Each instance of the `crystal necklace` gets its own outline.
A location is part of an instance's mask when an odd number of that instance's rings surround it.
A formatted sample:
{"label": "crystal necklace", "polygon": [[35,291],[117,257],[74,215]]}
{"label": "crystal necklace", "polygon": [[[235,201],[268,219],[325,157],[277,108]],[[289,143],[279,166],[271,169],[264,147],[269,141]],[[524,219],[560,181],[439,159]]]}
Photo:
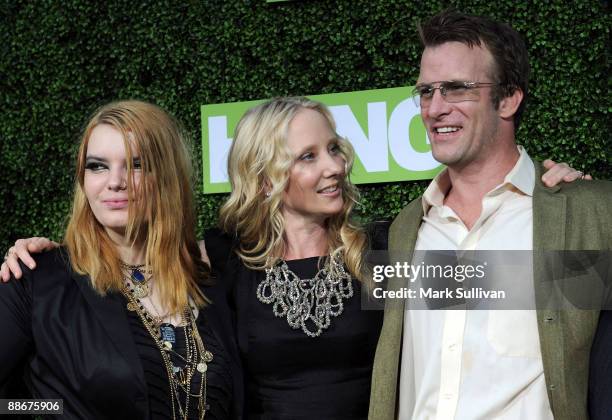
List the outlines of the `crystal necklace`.
{"label": "crystal necklace", "polygon": [[351,276],[344,268],[344,264],[340,258],[330,257],[324,267],[311,279],[301,279],[289,268],[284,260],[279,261],[276,265],[265,270],[265,279],[257,286],[257,299],[263,303],[272,305],[273,314],[277,317],[286,317],[289,326],[293,329],[301,329],[307,336],[318,337],[328,328],[331,322],[331,317],[337,317],[343,312],[344,306],[343,301],[353,296],[353,290]]}

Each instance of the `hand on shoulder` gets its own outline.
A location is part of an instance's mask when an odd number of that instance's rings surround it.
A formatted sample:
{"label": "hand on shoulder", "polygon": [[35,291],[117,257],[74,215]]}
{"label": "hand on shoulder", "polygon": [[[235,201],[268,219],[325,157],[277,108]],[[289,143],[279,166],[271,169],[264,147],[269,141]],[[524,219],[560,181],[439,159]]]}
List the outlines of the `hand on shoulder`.
{"label": "hand on shoulder", "polygon": [[0,279],[4,282],[9,281],[11,274],[17,279],[21,278],[23,274],[18,261],[20,261],[32,270],[36,268],[36,263],[31,254],[40,253],[44,251],[51,250],[60,246],[58,243],[44,237],[33,237],[25,239],[18,239],[12,247],[10,247],[4,257],[4,261],[0,269]]}

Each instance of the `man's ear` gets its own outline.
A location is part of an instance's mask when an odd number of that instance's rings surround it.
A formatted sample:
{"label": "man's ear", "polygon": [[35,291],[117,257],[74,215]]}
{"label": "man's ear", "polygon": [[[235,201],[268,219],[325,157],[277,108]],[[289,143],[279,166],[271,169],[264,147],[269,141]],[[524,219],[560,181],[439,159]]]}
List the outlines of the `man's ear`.
{"label": "man's ear", "polygon": [[523,99],[524,95],[521,89],[516,88],[512,95],[506,97],[501,99],[499,104],[498,113],[502,119],[511,119],[517,111]]}

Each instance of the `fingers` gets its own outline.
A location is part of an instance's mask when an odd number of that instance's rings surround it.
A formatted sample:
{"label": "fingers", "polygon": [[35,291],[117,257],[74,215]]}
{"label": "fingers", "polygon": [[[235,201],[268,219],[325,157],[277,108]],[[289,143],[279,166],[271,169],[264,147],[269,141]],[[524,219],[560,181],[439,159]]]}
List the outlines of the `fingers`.
{"label": "fingers", "polygon": [[0,268],[0,279],[4,282],[9,281],[11,273],[12,273],[16,279],[21,278],[23,274],[19,264],[20,259],[25,265],[31,269],[35,268],[36,264],[30,253],[38,253],[58,247],[59,244],[46,238],[40,237],[32,237],[34,238],[20,239],[15,242],[15,245],[10,248],[5,256],[5,260]]}
{"label": "fingers", "polygon": [[[542,181],[546,186],[551,187],[556,185],[563,181],[565,176],[574,173],[575,176],[578,172],[571,168],[565,163],[556,163],[551,160],[547,160],[543,163],[548,169],[546,173],[542,177]],[[581,173],[577,176],[580,177]]]}
{"label": "fingers", "polygon": [[58,243],[44,237],[34,237],[26,240],[27,242],[27,250],[31,253],[38,253],[49,250],[53,249],[60,246]]}
{"label": "fingers", "polygon": [[543,165],[546,169],[550,169],[557,163],[551,159],[547,159],[543,161]]}
{"label": "fingers", "polygon": [[[36,267],[36,263],[30,254],[29,246],[28,246],[30,242],[40,242],[40,238],[30,238],[28,239],[20,239],[16,241],[14,246],[16,258],[22,261],[25,265],[31,269],[33,269]],[[15,263],[19,263],[16,260]],[[13,271],[11,267],[11,271]]]}
{"label": "fingers", "polygon": [[572,182],[579,179],[586,180],[593,180],[592,176],[589,174],[585,174],[581,171],[574,170],[574,171],[568,174],[563,177],[563,181],[568,182]]}
{"label": "fingers", "polygon": [[17,255],[15,250],[15,246],[12,246],[7,252],[3,263],[0,269],[0,273],[3,282],[9,281],[11,272],[17,279],[21,278],[22,274],[21,268],[19,266]]}
{"label": "fingers", "polygon": [[572,182],[578,179],[583,179],[585,175],[580,171],[574,171],[563,176],[563,181],[568,182]]}
{"label": "fingers", "polygon": [[11,273],[7,263],[5,262],[4,261],[0,267],[0,278],[2,281],[3,282],[7,282],[10,278],[10,273]]}

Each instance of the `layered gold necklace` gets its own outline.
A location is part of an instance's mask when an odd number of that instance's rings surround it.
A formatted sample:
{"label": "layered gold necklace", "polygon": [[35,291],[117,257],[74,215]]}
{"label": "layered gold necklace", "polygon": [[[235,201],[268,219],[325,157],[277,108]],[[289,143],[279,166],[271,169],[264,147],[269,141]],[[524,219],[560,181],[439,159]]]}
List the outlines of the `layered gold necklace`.
{"label": "layered gold necklace", "polygon": [[[152,316],[142,303],[140,294],[136,292],[138,284],[132,272],[137,270],[142,272],[143,266],[122,266],[132,271],[130,276],[124,275],[124,285],[122,292],[128,301],[127,309],[136,313],[159,349],[165,367],[169,382],[172,411],[172,418],[176,419],[177,410],[181,419],[188,419],[190,403],[197,398],[198,418],[203,419],[207,410],[206,398],[207,394],[207,375],[208,365],[213,359],[212,353],[205,349],[203,342],[197,328],[194,310],[187,305],[182,312],[181,316],[185,338],[185,354],[183,355],[174,350],[173,345],[176,339],[174,327],[170,324],[163,322],[163,315]],[[192,385],[197,374],[201,375],[197,393],[193,393]],[[177,366],[172,362],[171,353],[184,362],[184,367]],[[151,277],[147,281],[147,291],[150,291],[148,283]],[[181,390],[185,397],[181,399]]]}

